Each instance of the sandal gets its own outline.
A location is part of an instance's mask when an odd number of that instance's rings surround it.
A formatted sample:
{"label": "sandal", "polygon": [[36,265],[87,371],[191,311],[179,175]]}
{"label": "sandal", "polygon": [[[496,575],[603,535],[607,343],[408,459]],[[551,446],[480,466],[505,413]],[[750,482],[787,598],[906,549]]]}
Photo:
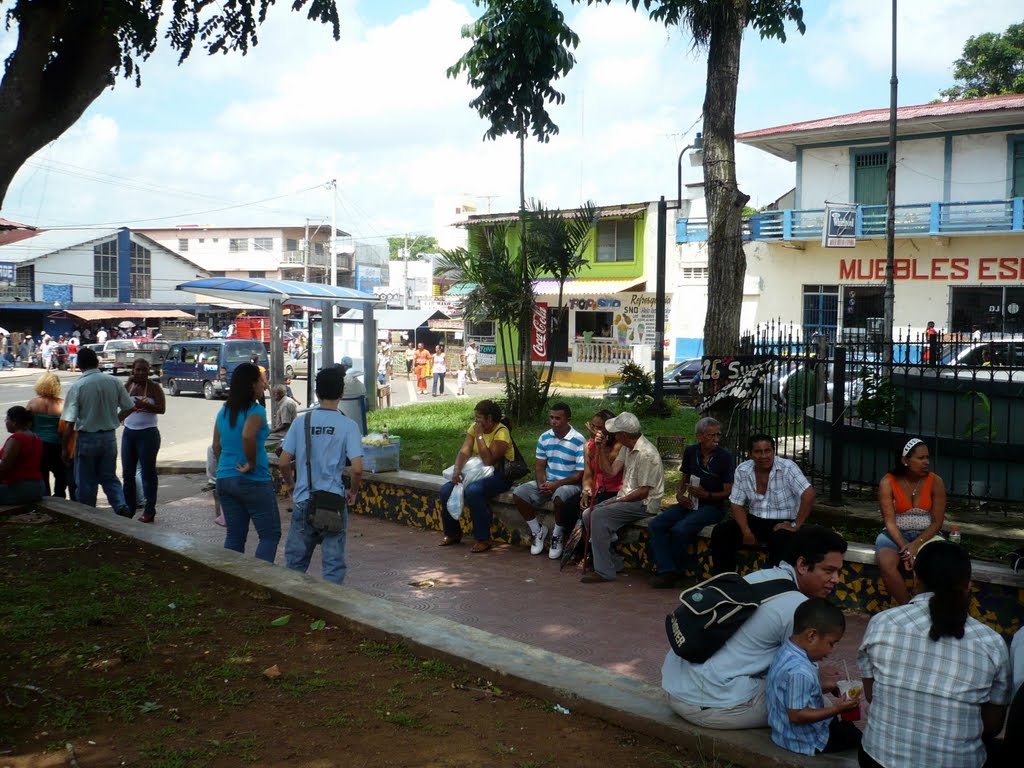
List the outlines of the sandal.
{"label": "sandal", "polygon": [[461,544],[461,537],[456,537],[444,536],[442,540],[437,546],[444,547],[456,545]]}
{"label": "sandal", "polygon": [[482,553],[487,551],[491,549],[493,545],[490,540],[485,540],[483,541],[477,541],[471,549],[471,553]]}

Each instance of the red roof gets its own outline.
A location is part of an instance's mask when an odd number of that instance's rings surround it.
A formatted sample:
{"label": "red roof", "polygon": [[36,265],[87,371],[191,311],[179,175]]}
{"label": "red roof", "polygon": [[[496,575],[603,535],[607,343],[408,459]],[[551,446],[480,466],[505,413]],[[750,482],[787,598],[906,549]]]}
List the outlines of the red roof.
{"label": "red roof", "polygon": [[16,222],[0,218],[0,245],[6,245],[35,236],[42,231],[33,227]]}
{"label": "red roof", "polygon": [[[944,102],[897,108],[897,121],[905,121],[922,118],[931,118],[1006,110],[1024,109],[1024,94],[1012,94],[975,99]],[[737,134],[736,138],[740,140],[809,131],[815,131],[846,126],[863,125],[888,122],[889,116],[889,108],[881,108],[814,120],[761,129]]]}

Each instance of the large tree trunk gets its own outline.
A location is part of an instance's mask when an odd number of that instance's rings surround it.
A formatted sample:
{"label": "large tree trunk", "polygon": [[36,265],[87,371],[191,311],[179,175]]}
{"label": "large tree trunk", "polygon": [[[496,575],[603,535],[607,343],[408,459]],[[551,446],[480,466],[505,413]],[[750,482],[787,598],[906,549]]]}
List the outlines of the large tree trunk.
{"label": "large tree trunk", "polygon": [[18,43],[7,63],[7,67],[0,85],[0,206],[15,174],[34,153],[61,135],[77,121],[88,107],[103,91],[114,84],[114,73],[120,62],[120,49],[116,34],[96,18],[103,9],[76,10],[67,3],[51,0],[37,3],[37,9],[23,15],[18,24]]}
{"label": "large tree trunk", "polygon": [[704,113],[704,174],[708,221],[708,255],[709,269],[707,310],[704,327],[704,354],[716,356],[737,353],[739,346],[740,320],[746,264],[741,237],[742,209],[750,197],[737,190],[734,140],[736,104],[742,36],[747,19],[746,11],[738,9],[733,19],[715,26],[710,35]]}

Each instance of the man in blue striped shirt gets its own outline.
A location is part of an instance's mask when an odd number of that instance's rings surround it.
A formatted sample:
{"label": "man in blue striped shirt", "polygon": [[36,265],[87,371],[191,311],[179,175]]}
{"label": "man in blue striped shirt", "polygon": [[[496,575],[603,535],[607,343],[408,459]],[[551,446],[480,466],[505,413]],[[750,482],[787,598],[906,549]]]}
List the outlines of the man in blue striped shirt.
{"label": "man in blue striped shirt", "polygon": [[549,529],[537,520],[537,512],[549,499],[553,504],[555,521],[548,558],[555,560],[560,558],[563,550],[566,527],[573,525],[581,493],[586,438],[571,426],[571,409],[566,403],[560,402],[553,405],[549,413],[549,429],[540,436],[537,444],[534,480],[520,485],[513,492],[516,507],[530,528],[532,538],[531,555],[542,554]]}

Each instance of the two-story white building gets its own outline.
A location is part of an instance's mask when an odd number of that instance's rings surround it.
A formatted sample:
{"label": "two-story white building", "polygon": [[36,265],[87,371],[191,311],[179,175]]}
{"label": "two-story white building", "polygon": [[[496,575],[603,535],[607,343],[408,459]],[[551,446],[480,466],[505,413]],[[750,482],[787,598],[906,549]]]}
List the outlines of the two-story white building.
{"label": "two-story white building", "polygon": [[[894,327],[920,333],[930,320],[946,332],[1024,332],[1024,94],[899,108],[897,115]],[[857,338],[881,327],[886,256],[886,169],[888,161],[888,108],[739,133],[736,140],[794,162],[796,182],[792,206],[751,216],[746,244],[748,284],[753,284],[743,304],[746,326],[777,320],[801,328],[806,337],[818,331],[832,337]],[[856,246],[851,248],[824,248],[821,242],[825,203],[856,204]],[[677,228],[677,243],[700,241],[706,236],[706,223],[681,218]]]}
{"label": "two-story white building", "polygon": [[[330,224],[310,224],[305,226],[216,227],[200,225],[181,225],[165,228],[142,228],[137,231],[200,265],[213,276],[294,280],[303,281],[308,267],[308,282],[330,283]],[[353,246],[339,243],[337,247],[337,285],[352,286],[355,259]],[[338,230],[335,236],[348,239],[348,233]]]}

